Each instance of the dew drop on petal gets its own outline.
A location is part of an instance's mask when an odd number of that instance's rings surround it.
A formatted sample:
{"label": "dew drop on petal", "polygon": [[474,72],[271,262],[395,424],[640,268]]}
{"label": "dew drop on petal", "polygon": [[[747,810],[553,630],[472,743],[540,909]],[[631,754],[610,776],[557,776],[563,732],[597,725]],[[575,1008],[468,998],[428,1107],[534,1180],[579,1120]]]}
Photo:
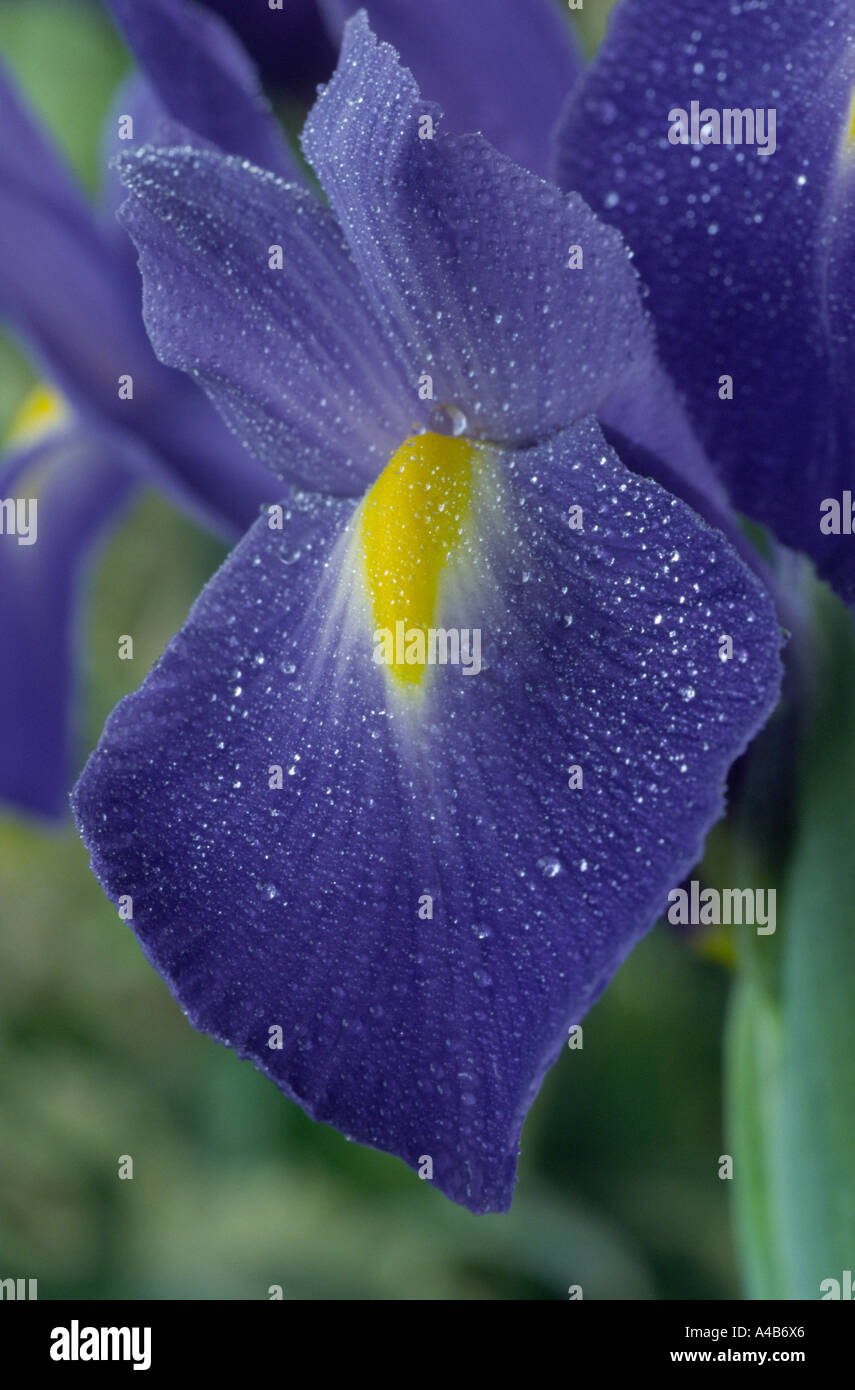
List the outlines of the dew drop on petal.
{"label": "dew drop on petal", "polygon": [[433,406],[429,414],[427,425],[429,433],[458,437],[465,433],[468,422],[465,413],[455,405],[448,405],[440,403]]}

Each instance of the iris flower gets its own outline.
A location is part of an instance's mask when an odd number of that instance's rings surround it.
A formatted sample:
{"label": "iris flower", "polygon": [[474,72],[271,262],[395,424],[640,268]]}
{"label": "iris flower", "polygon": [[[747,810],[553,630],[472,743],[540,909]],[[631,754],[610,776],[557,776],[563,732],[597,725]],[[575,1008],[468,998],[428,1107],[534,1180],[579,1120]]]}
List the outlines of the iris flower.
{"label": "iris flower", "polygon": [[[438,0],[427,12],[418,0],[370,0],[365,12],[426,77],[432,93],[444,95],[443,122],[459,130],[477,127],[500,150],[535,173],[548,167],[556,117],[579,80],[582,65],[568,25],[558,20],[550,0],[473,0],[464,8],[452,0]],[[140,102],[145,109],[152,89],[160,106],[202,141],[304,183],[303,173],[293,162],[284,170],[282,141],[272,133],[256,76],[226,29],[186,0],[108,0],[110,8],[146,77]],[[700,446],[671,383],[650,352],[645,354],[640,372],[623,380],[619,391],[601,406],[600,420],[607,435],[634,469],[664,484],[725,532],[774,590],[774,579],[742,538],[723,487]],[[219,0],[215,8],[240,30],[256,52],[304,41],[313,26],[309,4],[287,11],[248,11],[229,0]],[[323,15],[333,35],[340,35],[345,14],[357,9],[353,0],[321,0]],[[169,133],[162,121],[155,127],[161,144]]]}
{"label": "iris flower", "polygon": [[[598,56],[570,100],[559,132],[557,169],[562,186],[580,191],[597,212],[624,232],[646,287],[663,357],[687,403],[691,418],[735,506],[815,561],[819,572],[847,602],[855,605],[853,342],[855,283],[851,272],[855,221],[855,104],[852,53],[855,19],[849,0],[828,0],[813,17],[795,0],[724,5],[711,0],[621,0]],[[695,100],[701,113],[739,112],[739,142],[717,143],[714,115],[708,115],[688,143],[670,143],[671,111],[688,111]],[[766,132],[767,112],[775,112],[775,146],[760,154],[758,114]]]}
{"label": "iris flower", "polygon": [[[360,14],[348,24],[338,69],[309,116],[302,144],[329,204],[242,159],[184,146],[143,149],[121,160],[130,197],[121,214],[140,252],[146,324],[159,358],[198,380],[238,435],[288,486],[288,502],[259,519],[210,583],[154,671],[113,713],[74,793],[74,810],[96,874],[194,1025],[248,1058],[312,1116],[401,1159],[472,1212],[506,1210],[512,1197],[521,1126],[549,1065],[701,852],[705,833],[722,812],[726,771],[769,715],[780,683],[779,629],[768,593],[721,534],[656,483],[628,471],[603,436],[600,418],[667,452],[682,426],[641,408],[660,375],[626,245],[582,203],[516,166],[478,135],[443,135],[440,113]],[[428,662],[422,655],[436,634],[480,637],[481,663]]]}
{"label": "iris flower", "polygon": [[[114,188],[107,177],[101,212],[91,212],[57,154],[0,69],[0,116],[6,136],[0,161],[0,313],[17,331],[44,381],[25,404],[0,463],[0,498],[38,498],[41,544],[0,546],[0,645],[15,656],[0,668],[0,801],[54,819],[67,812],[82,585],[99,539],[116,525],[140,480],[156,485],[215,532],[235,540],[269,497],[270,477],[233,441],[191,383],[158,367],[141,327],[137,278],[128,239],[114,221]],[[582,67],[569,25],[561,22],[549,0],[527,0],[522,30],[520,0],[471,0],[465,8],[450,0],[431,5],[373,0],[371,8],[383,34],[397,41],[448,105],[460,129],[470,121],[487,131],[499,147],[538,172],[546,170],[552,126]],[[297,180],[302,176],[261,95],[257,77],[241,48],[222,21],[178,0],[112,0],[110,7],[144,70],[123,84],[103,131],[107,155],[129,146],[117,138],[117,119],[131,115],[135,144],[183,126],[182,138],[211,143]],[[313,80],[330,72],[344,17],[355,7],[336,0],[289,0],[283,11],[220,0],[210,6],[237,29],[271,80],[300,100],[309,96]],[[134,378],[135,402],[118,400],[119,372]]]}
{"label": "iris flower", "polygon": [[[201,392],[188,379],[158,364],[141,322],[138,278],[129,241],[115,220],[111,185],[106,183],[103,209],[91,209],[50,141],[0,69],[0,312],[36,363],[43,382],[24,405],[0,463],[0,500],[37,499],[37,538],[33,545],[20,545],[8,533],[0,536],[0,759],[0,799],[50,818],[67,813],[79,586],[96,541],[117,520],[140,479],[160,487],[202,522],[232,540],[244,531],[270,496],[271,477],[235,442]],[[199,88],[185,87],[178,116],[204,138],[220,134],[243,152],[291,172],[290,158],[226,29],[218,25],[196,25],[194,51]],[[117,136],[119,114],[133,117],[136,138],[159,127],[172,113],[139,76],[123,89],[104,132],[107,149],[124,147]],[[216,74],[228,115],[212,132],[206,94]],[[119,376],[132,378],[133,398],[121,397]]]}

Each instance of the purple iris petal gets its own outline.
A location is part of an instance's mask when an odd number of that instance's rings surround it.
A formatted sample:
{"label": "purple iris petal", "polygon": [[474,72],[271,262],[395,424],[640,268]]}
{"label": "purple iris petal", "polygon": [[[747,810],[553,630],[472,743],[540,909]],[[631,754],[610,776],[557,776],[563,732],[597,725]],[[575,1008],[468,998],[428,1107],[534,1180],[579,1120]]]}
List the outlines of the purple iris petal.
{"label": "purple iris petal", "polygon": [[494,147],[534,173],[547,174],[551,137],[565,101],[582,71],[582,60],[572,25],[561,16],[553,0],[405,0],[301,0],[290,0],[277,12],[262,4],[247,5],[245,0],[206,0],[240,35],[264,75],[301,98],[312,99],[316,83],[328,79],[336,60],[329,34],[338,46],[346,19],[363,7],[378,35],[396,48],[424,91],[444,108],[451,129],[482,132]]}
{"label": "purple iris petal", "polygon": [[[133,245],[117,218],[117,212],[126,195],[115,165],[117,157],[144,144],[157,143],[180,143],[175,139],[162,140],[164,128],[176,124],[169,119],[162,103],[142,73],[135,69],[118,85],[109,112],[103,123],[101,135],[101,158],[100,219],[103,233],[113,242],[116,255],[127,262],[138,286],[139,279]],[[132,141],[119,135],[121,116],[131,116],[133,134]]]}
{"label": "purple iris petal", "polygon": [[[214,151],[145,149],[123,161],[122,174],[133,195],[121,212],[125,224],[139,247],[144,283],[144,315],[151,339],[162,360],[193,374],[240,437],[276,473],[309,487],[348,495],[363,491],[412,427],[418,405],[415,378],[411,390],[383,347],[380,323],[363,288],[334,216],[313,195]],[[282,268],[270,268],[279,255]]]}
{"label": "purple iris petal", "polygon": [[[260,521],[204,593],[159,666],[115,712],[76,792],[74,807],[108,896],[131,895],[138,938],[196,1025],[250,1058],[313,1116],[414,1165],[430,1154],[438,1187],[475,1211],[505,1209],[511,1200],[520,1128],[545,1071],[636,940],[662,910],[668,890],[699,859],[704,833],[722,811],[726,770],[768,713],[778,688],[778,636],[767,596],[720,537],[663,490],[626,472],[590,420],[542,447],[498,456],[507,506],[480,519],[478,574],[464,601],[450,603],[441,619],[483,631],[490,664],[474,679],[443,666],[416,720],[397,708],[371,655],[371,630],[353,617],[361,585],[348,547],[352,503],[314,498],[295,503],[282,533]],[[567,501],[584,507],[585,539],[566,525]],[[729,632],[744,660],[719,661],[720,632]],[[569,766],[584,768],[584,791],[568,790]],[[271,791],[269,770],[283,767],[283,789]],[[433,919],[418,917],[424,894],[433,897]],[[283,1049],[269,1046],[275,1027],[283,1028]]]}
{"label": "purple iris petal", "polygon": [[51,818],[66,813],[70,773],[70,696],[79,637],[74,626],[75,608],[87,558],[100,535],[116,519],[132,494],[134,466],[129,444],[115,436],[98,438],[76,425],[62,428],[32,447],[5,459],[0,474],[0,501],[24,504],[20,515],[26,525],[31,518],[31,504],[35,499],[34,529],[25,537],[3,526],[0,536],[0,711],[0,800]]}
{"label": "purple iris petal", "polygon": [[218,17],[180,0],[109,0],[109,5],[135,55],[170,117],[226,152],[241,155],[266,168],[292,178],[299,177],[297,167],[262,94],[255,69],[228,26]]}
{"label": "purple iris petal", "polygon": [[553,0],[431,0],[366,0],[319,0],[338,37],[346,18],[364,7],[378,36],[392,44],[412,71],[420,88],[443,108],[451,130],[481,132],[495,148],[535,173],[547,175],[551,137],[567,98],[582,71],[582,60],[570,22],[561,16]]}
{"label": "purple iris petal", "polygon": [[[448,404],[465,411],[459,442],[473,470],[453,560],[434,604],[437,628],[483,636],[483,668],[467,680],[459,665],[434,666],[411,702],[376,658],[377,578],[369,579],[366,501],[297,492],[284,509],[282,530],[262,518],[232,555],[140,691],[116,708],[74,794],[75,811],[95,869],[112,900],[129,895],[141,944],[196,1025],[250,1058],[314,1116],[417,1167],[430,1156],[436,1185],[475,1212],[508,1207],[522,1122],[544,1075],[568,1035],[700,854],[704,834],[721,812],[726,771],[771,711],[780,681],[779,630],[768,594],[721,535],[657,485],[628,472],[608,447],[591,412],[610,401],[629,432],[633,405],[617,396],[650,359],[648,332],[624,250],[578,200],[565,201],[481,143],[440,137],[429,152],[406,136],[425,109],[395,54],[354,21],[340,68],[310,124],[307,144],[345,229],[352,262],[324,212],[271,177],[209,152],[145,151],[125,165],[133,196],[125,214],[141,249],[148,321],[160,353],[199,372],[226,414],[238,410],[250,438],[273,432],[269,458],[284,473],[293,453],[338,456],[399,393],[401,420],[413,421],[411,370],[349,394],[362,363],[391,344],[411,368],[425,342]],[[586,270],[577,289],[568,291],[567,231],[583,233]],[[281,272],[260,259],[271,218],[287,251]],[[485,421],[500,439],[534,437],[531,448],[483,443]],[[393,556],[420,556],[420,535],[409,530]],[[324,372],[333,407],[314,410]],[[730,637],[735,659],[721,660],[721,636]],[[363,471],[363,486],[379,472],[376,454]],[[360,342],[354,317],[379,343]],[[447,506],[438,486],[426,510]]]}
{"label": "purple iris petal", "polygon": [[721,525],[729,511],[726,490],[700,445],[670,378],[652,355],[633,376],[628,376],[600,407],[599,416],[606,431],[619,435],[626,447],[642,450],[658,462],[662,473],[656,480],[680,495],[693,490],[694,496],[686,499],[703,515],[707,507],[715,524]]}
{"label": "purple iris petal", "polygon": [[754,547],[748,541],[730,505],[726,489],[700,444],[672,382],[651,349],[650,356],[634,374],[627,376],[600,407],[598,417],[606,436],[624,463],[635,471],[658,482],[668,490],[686,501],[705,519],[722,531],[773,591],[779,603],[779,612],[786,607],[786,595],[782,587],[776,583]]}
{"label": "purple iris petal", "polygon": [[[493,439],[516,443],[531,441],[596,408],[616,379],[649,354],[649,332],[639,301],[636,278],[621,238],[608,235],[579,198],[565,198],[553,187],[513,165],[478,136],[444,136],[438,128],[441,112],[421,97],[411,74],[400,66],[391,46],[377,43],[363,14],[349,24],[337,73],[310,113],[302,137],[304,149],[344,230],[354,260],[372,296],[382,307],[394,350],[414,390],[425,374],[431,378],[434,398],[462,410],[473,430]],[[569,269],[574,246],[582,249],[583,271]]]}
{"label": "purple iris petal", "polygon": [[[234,440],[201,392],[186,378],[159,365],[141,324],[139,275],[127,233],[107,228],[92,215],[60,158],[0,71],[0,112],[5,136],[0,151],[0,306],[38,358],[48,378],[72,401],[78,418],[73,435],[51,436],[39,446],[41,540],[31,548],[0,534],[0,621],[5,657],[0,675],[0,797],[28,810],[56,816],[66,811],[69,780],[68,734],[72,716],[74,606],[81,590],[77,579],[103,526],[116,517],[130,489],[129,476],[135,472],[157,484],[189,512],[231,538],[241,534],[279,490],[271,475]],[[10,497],[20,458],[4,463],[4,501]],[[119,399],[119,374],[133,378],[134,400]],[[131,109],[139,117],[148,104],[135,102]]]}
{"label": "purple iris petal", "polygon": [[643,477],[648,477],[688,503],[705,520],[722,532],[762,581],[774,599],[781,622],[792,634],[804,630],[804,616],[795,600],[784,552],[771,541],[775,556],[768,561],[752,543],[731,506],[725,488],[699,442],[671,380],[651,351],[650,359],[634,375],[627,377],[601,407],[597,415],[606,438],[625,464]]}
{"label": "purple iris petal", "polygon": [[[0,119],[8,136],[0,149],[0,308],[38,357],[45,375],[72,403],[83,418],[95,418],[100,428],[137,434],[146,448],[139,455],[150,463],[154,482],[170,491],[182,505],[224,533],[234,537],[249,525],[275,490],[267,472],[232,439],[198,390],[184,377],[165,370],[154,356],[140,317],[138,273],[129,274],[127,253],[99,225],[52,146],[21,103],[8,79],[0,70]],[[119,399],[119,375],[133,378],[133,399]]]}
{"label": "purple iris petal", "polygon": [[0,310],[26,338],[49,369],[50,376],[66,395],[112,410],[116,408],[118,372],[132,372],[139,389],[145,391],[159,372],[138,316],[127,302],[124,277],[116,271],[108,246],[67,169],[20,100],[5,72],[0,68],[0,126],[4,133],[0,154]]}
{"label": "purple iris petal", "polygon": [[[666,364],[682,389],[706,446],[740,510],[773,528],[781,540],[808,553],[843,596],[855,601],[855,566],[851,536],[820,531],[821,504],[852,487],[855,284],[851,272],[855,224],[851,49],[855,30],[852,4],[831,0],[814,21],[798,3],[723,5],[713,0],[623,0],[596,61],[569,104],[558,144],[561,185],[579,191],[627,236],[646,285]],[[691,120],[692,101],[698,104],[694,145],[668,141],[679,109]],[[720,398],[721,377],[733,377],[733,399]],[[774,147],[770,139],[769,112],[775,112]]]}

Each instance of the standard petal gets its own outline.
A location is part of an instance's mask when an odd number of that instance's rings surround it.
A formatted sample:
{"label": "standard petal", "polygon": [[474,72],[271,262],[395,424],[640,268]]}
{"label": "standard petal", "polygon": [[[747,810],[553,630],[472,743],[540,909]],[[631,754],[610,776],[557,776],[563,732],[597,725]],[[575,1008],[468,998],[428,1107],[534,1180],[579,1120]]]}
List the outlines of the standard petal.
{"label": "standard petal", "polygon": [[333,215],[309,194],[243,162],[208,150],[147,148],[123,160],[122,173],[132,195],[121,214],[139,249],[144,285],[144,316],[151,340],[162,361],[190,373],[205,389],[232,429],[274,473],[305,486],[345,494],[362,491],[408,434],[417,418],[415,383],[411,389],[384,353],[381,334]]}
{"label": "standard petal", "polygon": [[[723,5],[713,0],[623,0],[596,61],[569,104],[559,139],[558,179],[626,234],[646,285],[665,363],[683,391],[704,443],[740,510],[773,528],[781,540],[808,553],[843,596],[855,601],[855,560],[851,536],[821,532],[822,502],[835,498],[841,512],[852,479],[855,282],[851,272],[855,235],[855,160],[852,134],[855,16],[849,0],[830,0],[810,23],[799,3]],[[732,130],[735,112],[741,143],[702,143],[717,133],[711,115],[697,122],[696,144],[669,142],[682,110],[689,118],[693,101]]]}
{"label": "standard petal", "polygon": [[[725,542],[676,499],[623,469],[590,419],[542,447],[513,454],[476,446],[471,499],[436,611],[443,626],[481,632],[484,667],[467,677],[459,665],[430,667],[423,689],[404,688],[374,659],[365,508],[337,500],[295,499],[283,533],[260,521],[201,596],[187,624],[141,688],[116,709],[75,793],[76,812],[96,872],[111,899],[130,894],[138,939],[195,1024],[251,1059],[308,1113],[417,1167],[430,1156],[436,1185],[473,1211],[504,1210],[511,1200],[521,1126],[546,1070],[577,1023],[700,854],[705,833],[722,810],[726,771],[770,712],[780,680],[779,631],[767,594]],[[720,660],[722,633],[733,638],[734,661]],[[582,508],[583,530],[567,525],[567,507]]]}
{"label": "standard petal", "polygon": [[418,0],[320,0],[338,38],[348,17],[364,7],[378,37],[392,44],[413,73],[421,89],[442,107],[451,128],[458,133],[480,131],[497,149],[530,171],[546,177],[551,153],[551,138],[562,109],[582,70],[581,54],[570,22],[561,15],[552,0],[433,0],[429,6]]}
{"label": "standard petal", "polygon": [[383,307],[384,326],[412,389],[429,377],[434,401],[464,411],[471,430],[495,442],[531,443],[593,411],[648,349],[649,334],[624,242],[596,220],[585,204],[518,168],[478,136],[444,136],[437,128],[440,111],[423,97],[389,45],[377,44],[363,13],[348,24],[338,71],[312,110],[303,133],[304,148],[343,227],[350,249],[374,301]]}
{"label": "standard petal", "polygon": [[56,819],[67,813],[71,776],[74,677],[77,655],[75,617],[86,560],[105,527],[117,519],[133,491],[133,478],[127,446],[114,440],[98,439],[70,424],[16,455],[7,455],[0,471],[0,502],[24,503],[21,518],[28,529],[23,541],[4,524],[0,536],[0,772],[0,799],[20,809]]}
{"label": "standard petal", "polygon": [[229,27],[219,17],[181,0],[108,0],[111,10],[135,56],[170,117],[225,152],[239,155],[292,180],[300,177],[296,161],[288,149],[260,87],[254,67]]}

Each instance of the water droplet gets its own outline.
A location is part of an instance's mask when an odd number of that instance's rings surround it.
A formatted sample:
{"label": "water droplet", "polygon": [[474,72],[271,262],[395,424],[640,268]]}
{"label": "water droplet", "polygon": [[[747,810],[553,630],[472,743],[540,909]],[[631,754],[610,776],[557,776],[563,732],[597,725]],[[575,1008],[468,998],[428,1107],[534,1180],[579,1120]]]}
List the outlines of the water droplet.
{"label": "water droplet", "polygon": [[466,414],[456,406],[438,403],[432,407],[428,417],[427,426],[429,432],[437,434],[458,437],[464,434],[468,424]]}
{"label": "water droplet", "polygon": [[562,868],[562,865],[559,859],[553,856],[546,856],[541,858],[537,861],[537,865],[544,877],[553,878],[559,874]]}

